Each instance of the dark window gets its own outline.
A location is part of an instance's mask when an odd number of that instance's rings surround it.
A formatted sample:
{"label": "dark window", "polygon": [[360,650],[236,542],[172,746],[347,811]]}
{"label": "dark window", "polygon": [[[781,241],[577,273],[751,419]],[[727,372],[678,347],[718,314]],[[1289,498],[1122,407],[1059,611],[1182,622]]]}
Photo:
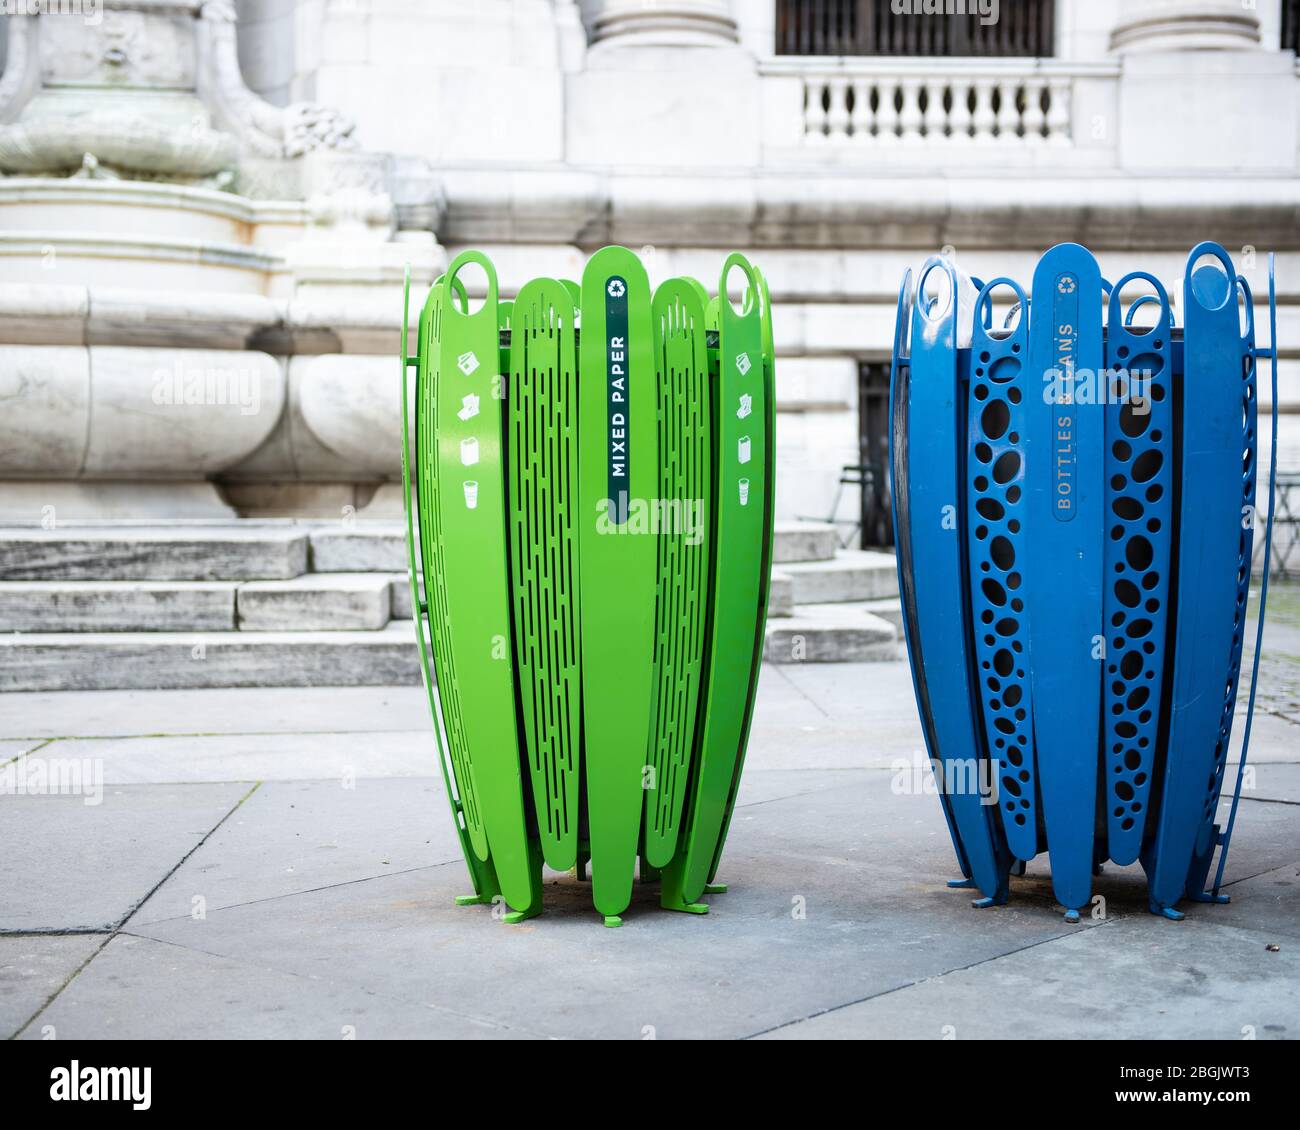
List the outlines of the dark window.
{"label": "dark window", "polygon": [[[1055,0],[999,0],[996,23],[981,23],[978,0],[953,1],[952,7],[966,9],[967,15],[952,15],[895,13],[893,0],[777,0],[776,53],[783,55],[808,55],[1040,57],[1054,55],[1053,20]],[[1300,0],[1286,0],[1287,7],[1293,14]],[[915,0],[901,7],[921,8],[923,0]]]}
{"label": "dark window", "polygon": [[1300,54],[1300,0],[1283,0],[1282,11],[1281,49],[1286,50],[1291,50]]}
{"label": "dark window", "polygon": [[890,547],[893,543],[893,536],[888,477],[889,457],[889,405],[890,361],[859,363],[858,399],[859,407],[859,467],[855,469],[860,480],[860,548]]}

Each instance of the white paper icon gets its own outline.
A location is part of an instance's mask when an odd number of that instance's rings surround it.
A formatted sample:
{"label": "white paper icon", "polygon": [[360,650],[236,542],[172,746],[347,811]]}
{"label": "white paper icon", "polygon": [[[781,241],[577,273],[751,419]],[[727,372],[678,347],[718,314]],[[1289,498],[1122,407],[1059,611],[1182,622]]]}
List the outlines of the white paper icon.
{"label": "white paper icon", "polygon": [[741,436],[738,442],[738,459],[740,464],[748,464],[751,460],[751,439],[747,436]]}
{"label": "white paper icon", "polygon": [[475,416],[479,413],[480,403],[480,397],[476,394],[468,394],[462,398],[462,409],[456,414],[462,421],[466,421]]}
{"label": "white paper icon", "polygon": [[751,362],[748,353],[740,353],[736,359],[736,366],[741,375],[747,374],[751,367]]}
{"label": "white paper icon", "polygon": [[466,376],[471,375],[478,368],[480,364],[473,352],[468,351],[458,356],[457,365]]}
{"label": "white paper icon", "polygon": [[471,436],[462,440],[460,446],[460,457],[462,465],[471,466],[479,463],[479,442],[476,437]]}
{"label": "white paper icon", "polygon": [[739,501],[741,506],[747,506],[749,499],[750,480],[745,478],[739,479]]}
{"label": "white paper icon", "polygon": [[479,485],[477,481],[468,480],[463,483],[465,502],[467,509],[473,510],[477,508],[478,496],[478,489]]}
{"label": "white paper icon", "polygon": [[739,398],[739,406],[736,414],[738,418],[744,419],[752,414],[752,396],[749,394],[741,394]]}

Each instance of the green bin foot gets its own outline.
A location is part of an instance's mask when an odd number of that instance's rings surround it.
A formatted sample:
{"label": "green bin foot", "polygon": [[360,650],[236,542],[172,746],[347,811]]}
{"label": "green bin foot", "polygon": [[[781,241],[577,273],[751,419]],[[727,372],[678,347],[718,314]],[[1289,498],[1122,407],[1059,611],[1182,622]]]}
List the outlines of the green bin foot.
{"label": "green bin foot", "polygon": [[669,910],[698,915],[708,914],[710,906],[701,902],[687,902],[679,898],[661,898],[661,907]]}
{"label": "green bin foot", "polygon": [[503,916],[502,921],[507,924],[514,925],[540,915],[541,911],[541,907],[536,907],[523,910],[510,911]]}
{"label": "green bin foot", "polygon": [[728,890],[728,884],[724,883],[710,883],[706,885],[704,894],[725,894]]}
{"label": "green bin foot", "polygon": [[492,896],[474,894],[455,896],[455,904],[459,906],[465,906],[489,904],[493,901]]}
{"label": "green bin foot", "polygon": [[621,917],[617,915],[607,915],[603,917],[603,925],[607,928],[617,928],[623,926],[623,921]]}

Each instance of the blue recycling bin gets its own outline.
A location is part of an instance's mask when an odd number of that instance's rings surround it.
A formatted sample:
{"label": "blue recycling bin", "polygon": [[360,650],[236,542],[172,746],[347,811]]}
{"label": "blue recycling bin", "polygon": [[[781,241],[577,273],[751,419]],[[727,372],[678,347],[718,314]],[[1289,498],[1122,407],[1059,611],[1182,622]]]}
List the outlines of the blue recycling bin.
{"label": "blue recycling bin", "polygon": [[[1257,359],[1270,356],[1276,406],[1276,314],[1272,256],[1269,260],[1271,348],[1257,348],[1251,290],[1220,246],[1203,242],[1188,257],[1178,326],[1165,286],[1149,272],[1134,272],[1110,286],[1087,248],[1060,244],[1039,259],[1028,293],[1012,279],[971,280],[939,256],[904,278],[899,300],[891,386],[891,485],[905,630],[919,713],[963,878],[951,884],[978,889],[977,906],[1006,902],[1010,877],[1041,852],[1048,853],[1055,895],[1073,922],[1092,899],[1092,878],[1106,860],[1144,867],[1151,911],[1177,919],[1179,900],[1217,901],[1240,792],[1241,769],[1224,829],[1216,821],[1233,723],[1247,622],[1257,481]],[[1269,568],[1268,536],[1240,766],[1246,761]],[[1122,291],[1149,290],[1122,310]],[[1270,531],[1275,463],[1268,471]]]}

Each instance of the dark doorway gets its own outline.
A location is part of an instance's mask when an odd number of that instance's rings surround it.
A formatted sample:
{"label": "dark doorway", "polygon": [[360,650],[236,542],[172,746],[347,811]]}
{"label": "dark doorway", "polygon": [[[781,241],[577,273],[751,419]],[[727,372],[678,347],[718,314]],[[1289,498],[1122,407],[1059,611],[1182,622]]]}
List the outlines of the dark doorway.
{"label": "dark doorway", "polygon": [[888,474],[889,458],[889,403],[890,361],[864,361],[859,363],[858,379],[859,429],[859,458],[861,481],[860,548],[886,548],[893,546],[893,535]]}

